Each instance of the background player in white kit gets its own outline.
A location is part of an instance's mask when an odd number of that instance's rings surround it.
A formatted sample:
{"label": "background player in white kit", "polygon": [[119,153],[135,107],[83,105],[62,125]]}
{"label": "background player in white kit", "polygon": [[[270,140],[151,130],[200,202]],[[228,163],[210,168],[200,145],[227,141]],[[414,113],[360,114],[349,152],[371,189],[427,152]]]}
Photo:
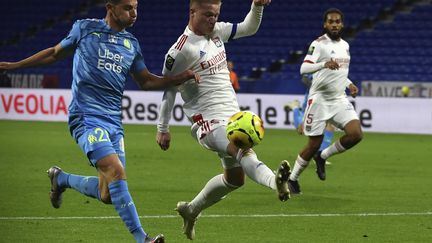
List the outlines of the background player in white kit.
{"label": "background player in white kit", "polygon": [[[345,91],[348,88],[352,97],[356,96],[358,92],[358,88],[348,79],[349,65],[350,61],[349,44],[341,38],[344,17],[342,12],[337,9],[333,8],[326,11],[324,15],[324,26],[325,34],[312,42],[300,70],[301,74],[313,73],[313,79],[305,112],[303,130],[305,135],[309,137],[308,142],[299,154],[296,161],[288,182],[291,193],[300,193],[300,187],[298,183],[298,178],[301,173],[307,166],[313,157],[317,165],[317,174],[321,180],[325,180],[326,176],[325,171],[325,160],[332,155],[343,152],[352,147],[361,141],[363,135],[358,117],[352,105],[347,98]],[[328,122],[345,131],[345,135],[320,153],[317,153],[323,139],[323,133]]]}
{"label": "background player in white kit", "polygon": [[264,5],[270,4],[271,0],[253,0],[251,9],[242,23],[236,24],[221,22],[217,22],[220,11],[221,0],[190,0],[189,22],[184,32],[166,54],[163,74],[169,76],[174,75],[184,70],[190,69],[199,74],[201,78],[199,86],[190,81],[166,91],[161,106],[157,137],[157,142],[163,150],[168,150],[171,141],[168,125],[177,91],[181,93],[184,103],[183,108],[187,116],[192,122],[192,136],[205,148],[216,152],[221,159],[225,174],[220,174],[210,179],[199,194],[190,202],[179,202],[176,209],[183,218],[184,222],[183,227],[184,232],[189,240],[195,237],[194,227],[196,219],[202,210],[216,203],[232,191],[244,185],[244,173],[256,182],[277,191],[278,196],[281,201],[289,199],[289,194],[287,182],[290,172],[289,164],[283,160],[275,173],[259,160],[253,150],[241,150],[229,142],[226,136],[226,124],[229,117],[239,111],[236,96],[230,81],[226,58],[224,43],[234,39],[255,34],[261,22]]}

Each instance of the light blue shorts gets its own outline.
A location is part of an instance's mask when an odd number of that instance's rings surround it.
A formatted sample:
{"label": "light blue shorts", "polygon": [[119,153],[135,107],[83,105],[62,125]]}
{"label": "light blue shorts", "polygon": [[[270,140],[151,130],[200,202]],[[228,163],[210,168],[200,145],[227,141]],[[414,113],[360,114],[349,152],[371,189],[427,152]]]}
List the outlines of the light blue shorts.
{"label": "light blue shorts", "polygon": [[124,168],[126,164],[125,156],[124,141],[123,137],[124,133],[121,123],[121,117],[116,117],[100,115],[71,115],[69,118],[69,128],[72,135],[77,143],[88,158],[91,165],[96,167],[97,161],[111,154],[117,154]]}

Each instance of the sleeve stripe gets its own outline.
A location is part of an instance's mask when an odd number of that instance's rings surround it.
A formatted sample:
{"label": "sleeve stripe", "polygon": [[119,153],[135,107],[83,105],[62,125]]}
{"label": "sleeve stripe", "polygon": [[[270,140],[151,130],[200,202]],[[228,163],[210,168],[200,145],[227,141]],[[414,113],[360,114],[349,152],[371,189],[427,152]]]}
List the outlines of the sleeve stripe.
{"label": "sleeve stripe", "polygon": [[187,35],[182,35],[182,36],[175,47],[175,49],[181,50],[185,43],[188,37]]}
{"label": "sleeve stripe", "polygon": [[228,40],[229,40],[229,41],[233,39],[236,33],[237,29],[237,24],[233,24],[231,34]]}
{"label": "sleeve stripe", "polygon": [[304,60],[304,63],[307,63],[314,64],[314,62],[309,60]]}

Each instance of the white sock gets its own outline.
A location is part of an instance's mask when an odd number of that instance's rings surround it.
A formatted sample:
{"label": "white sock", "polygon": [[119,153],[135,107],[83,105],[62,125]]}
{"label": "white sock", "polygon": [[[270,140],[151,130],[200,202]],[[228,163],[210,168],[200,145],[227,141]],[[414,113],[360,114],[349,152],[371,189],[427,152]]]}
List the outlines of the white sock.
{"label": "white sock", "polygon": [[300,157],[300,155],[298,155],[291,173],[289,179],[293,181],[297,181],[300,175],[308,165],[309,163],[309,161],[307,161]]}
{"label": "white sock", "polygon": [[210,179],[201,191],[189,204],[190,209],[193,214],[197,215],[203,210],[213,205],[225,197],[229,193],[234,190],[238,188],[238,187],[230,184],[226,181],[223,174],[220,174]]}
{"label": "white sock", "polygon": [[245,173],[248,177],[254,181],[259,184],[270,188],[276,191],[275,175],[273,171],[269,168],[262,162],[258,160],[256,154],[253,150],[249,149],[249,150],[242,152],[242,158],[240,159],[240,163]]}
{"label": "white sock", "polygon": [[343,152],[347,150],[341,145],[340,140],[337,140],[336,142],[332,144],[328,147],[322,151],[321,155],[321,159],[322,158],[325,160],[331,156],[335,154],[338,154]]}

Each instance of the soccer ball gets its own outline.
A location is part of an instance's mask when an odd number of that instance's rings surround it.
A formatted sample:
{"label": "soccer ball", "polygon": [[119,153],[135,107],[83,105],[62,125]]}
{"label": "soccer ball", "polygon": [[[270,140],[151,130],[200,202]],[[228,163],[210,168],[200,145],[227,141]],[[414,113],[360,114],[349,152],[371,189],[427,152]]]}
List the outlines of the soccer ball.
{"label": "soccer ball", "polygon": [[408,97],[410,93],[410,88],[407,86],[403,86],[401,89],[402,96],[404,97]]}
{"label": "soccer ball", "polygon": [[240,111],[235,114],[230,118],[226,129],[227,139],[238,147],[242,149],[247,149],[259,144],[262,140],[264,136],[264,130],[263,123],[259,116],[249,111]]}

